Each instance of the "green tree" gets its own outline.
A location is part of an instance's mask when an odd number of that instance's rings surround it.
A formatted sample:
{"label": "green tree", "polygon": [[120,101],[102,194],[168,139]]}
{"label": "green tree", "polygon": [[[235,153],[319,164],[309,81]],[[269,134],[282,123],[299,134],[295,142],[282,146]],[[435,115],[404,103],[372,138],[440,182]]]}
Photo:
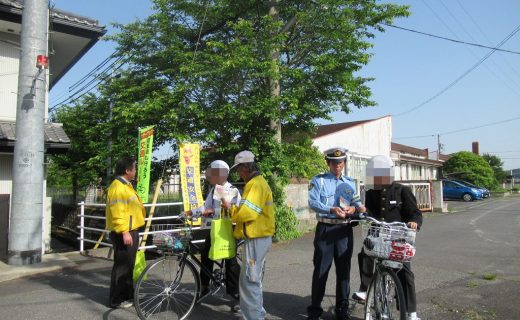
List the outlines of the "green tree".
{"label": "green tree", "polygon": [[504,171],[503,166],[503,162],[498,156],[485,153],[482,156],[485,161],[490,165],[493,170],[495,178],[499,184],[500,183],[503,182],[506,178],[508,173]]}
{"label": "green tree", "polygon": [[[156,143],[176,143],[186,141],[201,142],[221,158],[232,162],[234,153],[247,148],[257,155],[262,170],[269,180],[279,207],[283,204],[283,187],[291,176],[304,175],[308,178],[320,169],[323,158],[309,143],[317,119],[330,119],[331,112],[340,111],[350,113],[355,108],[374,106],[368,84],[371,78],[360,76],[359,72],[369,62],[371,43],[376,31],[383,31],[382,23],[391,23],[394,18],[408,16],[407,7],[370,0],[325,0],[233,1],[153,0],[155,12],[146,19],[125,25],[119,25],[121,32],[112,38],[118,43],[118,50],[127,64],[119,79],[106,84],[101,91],[101,100],[106,103],[111,95],[116,101],[113,110],[114,117],[109,126],[123,131],[120,135],[137,126],[156,125]],[[279,143],[273,123],[281,124],[282,143]],[[97,153],[102,160],[106,155],[106,147],[100,145]],[[107,123],[104,109],[99,124]],[[115,155],[121,146],[113,150]]]}
{"label": "green tree", "polygon": [[444,174],[454,173],[462,176],[467,180],[477,185],[486,187],[490,189],[498,185],[493,170],[487,161],[482,157],[471,152],[461,151],[453,154],[449,160],[444,163],[443,170]]}

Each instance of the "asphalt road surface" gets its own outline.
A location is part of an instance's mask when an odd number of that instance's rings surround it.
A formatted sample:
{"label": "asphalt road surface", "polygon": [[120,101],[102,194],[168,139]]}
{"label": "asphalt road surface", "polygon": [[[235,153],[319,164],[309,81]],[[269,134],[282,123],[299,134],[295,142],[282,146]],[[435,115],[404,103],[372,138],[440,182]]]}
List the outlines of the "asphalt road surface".
{"label": "asphalt road surface", "polygon": [[[419,316],[423,319],[520,319],[520,223],[520,196],[467,203],[450,201],[449,206],[454,213],[427,215],[417,241],[417,254],[412,263],[416,278]],[[0,314],[2,319],[137,319],[134,309],[110,309],[106,306],[111,265],[110,261],[73,255],[74,267],[57,272],[38,275],[0,283]],[[313,234],[308,234],[291,242],[275,244],[269,253],[264,283],[264,304],[269,314],[267,319],[305,319],[305,310],[310,301],[310,290],[312,270]],[[230,301],[224,297],[215,296],[206,300],[194,310],[189,319],[240,319],[240,315],[230,312]],[[334,267],[332,267],[324,303],[324,319],[334,319]],[[356,249],[352,260],[351,291],[355,291],[359,284],[357,265],[357,254],[361,245],[359,228],[356,228]],[[353,303],[353,319],[362,319],[362,305]]]}

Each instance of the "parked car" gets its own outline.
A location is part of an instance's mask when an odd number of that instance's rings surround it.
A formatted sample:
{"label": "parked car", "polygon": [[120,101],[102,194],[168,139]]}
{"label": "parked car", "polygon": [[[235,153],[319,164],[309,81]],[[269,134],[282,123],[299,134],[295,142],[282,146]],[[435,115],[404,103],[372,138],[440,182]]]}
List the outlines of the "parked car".
{"label": "parked car", "polygon": [[446,199],[461,199],[465,201],[470,201],[483,199],[482,193],[479,189],[475,188],[469,187],[458,182],[450,180],[443,180],[443,197]]}
{"label": "parked car", "polygon": [[477,186],[469,182],[463,180],[455,179],[451,181],[454,181],[460,183],[471,188],[474,188],[479,189],[482,193],[483,198],[488,198],[490,195],[490,191],[487,189],[486,188]]}

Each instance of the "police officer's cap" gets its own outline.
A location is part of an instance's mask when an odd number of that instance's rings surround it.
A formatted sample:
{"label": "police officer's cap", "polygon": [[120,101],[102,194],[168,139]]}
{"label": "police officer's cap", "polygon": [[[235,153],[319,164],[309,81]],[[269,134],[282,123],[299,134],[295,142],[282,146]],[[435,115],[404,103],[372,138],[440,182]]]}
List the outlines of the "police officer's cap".
{"label": "police officer's cap", "polygon": [[346,154],[348,150],[344,148],[332,148],[325,151],[325,159],[328,160],[341,161],[345,161],[346,159]]}

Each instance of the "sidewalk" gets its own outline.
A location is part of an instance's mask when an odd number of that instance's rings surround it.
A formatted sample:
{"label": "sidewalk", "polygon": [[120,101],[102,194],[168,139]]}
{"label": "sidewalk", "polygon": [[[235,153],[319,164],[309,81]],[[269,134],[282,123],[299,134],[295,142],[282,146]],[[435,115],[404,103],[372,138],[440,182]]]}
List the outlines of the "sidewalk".
{"label": "sidewalk", "polygon": [[67,253],[55,253],[43,255],[41,263],[32,265],[17,266],[9,265],[4,262],[0,261],[0,282],[2,282],[17,279],[23,277],[60,270],[71,267],[75,267],[76,263],[69,258],[76,256],[80,256],[79,252],[69,252]]}

